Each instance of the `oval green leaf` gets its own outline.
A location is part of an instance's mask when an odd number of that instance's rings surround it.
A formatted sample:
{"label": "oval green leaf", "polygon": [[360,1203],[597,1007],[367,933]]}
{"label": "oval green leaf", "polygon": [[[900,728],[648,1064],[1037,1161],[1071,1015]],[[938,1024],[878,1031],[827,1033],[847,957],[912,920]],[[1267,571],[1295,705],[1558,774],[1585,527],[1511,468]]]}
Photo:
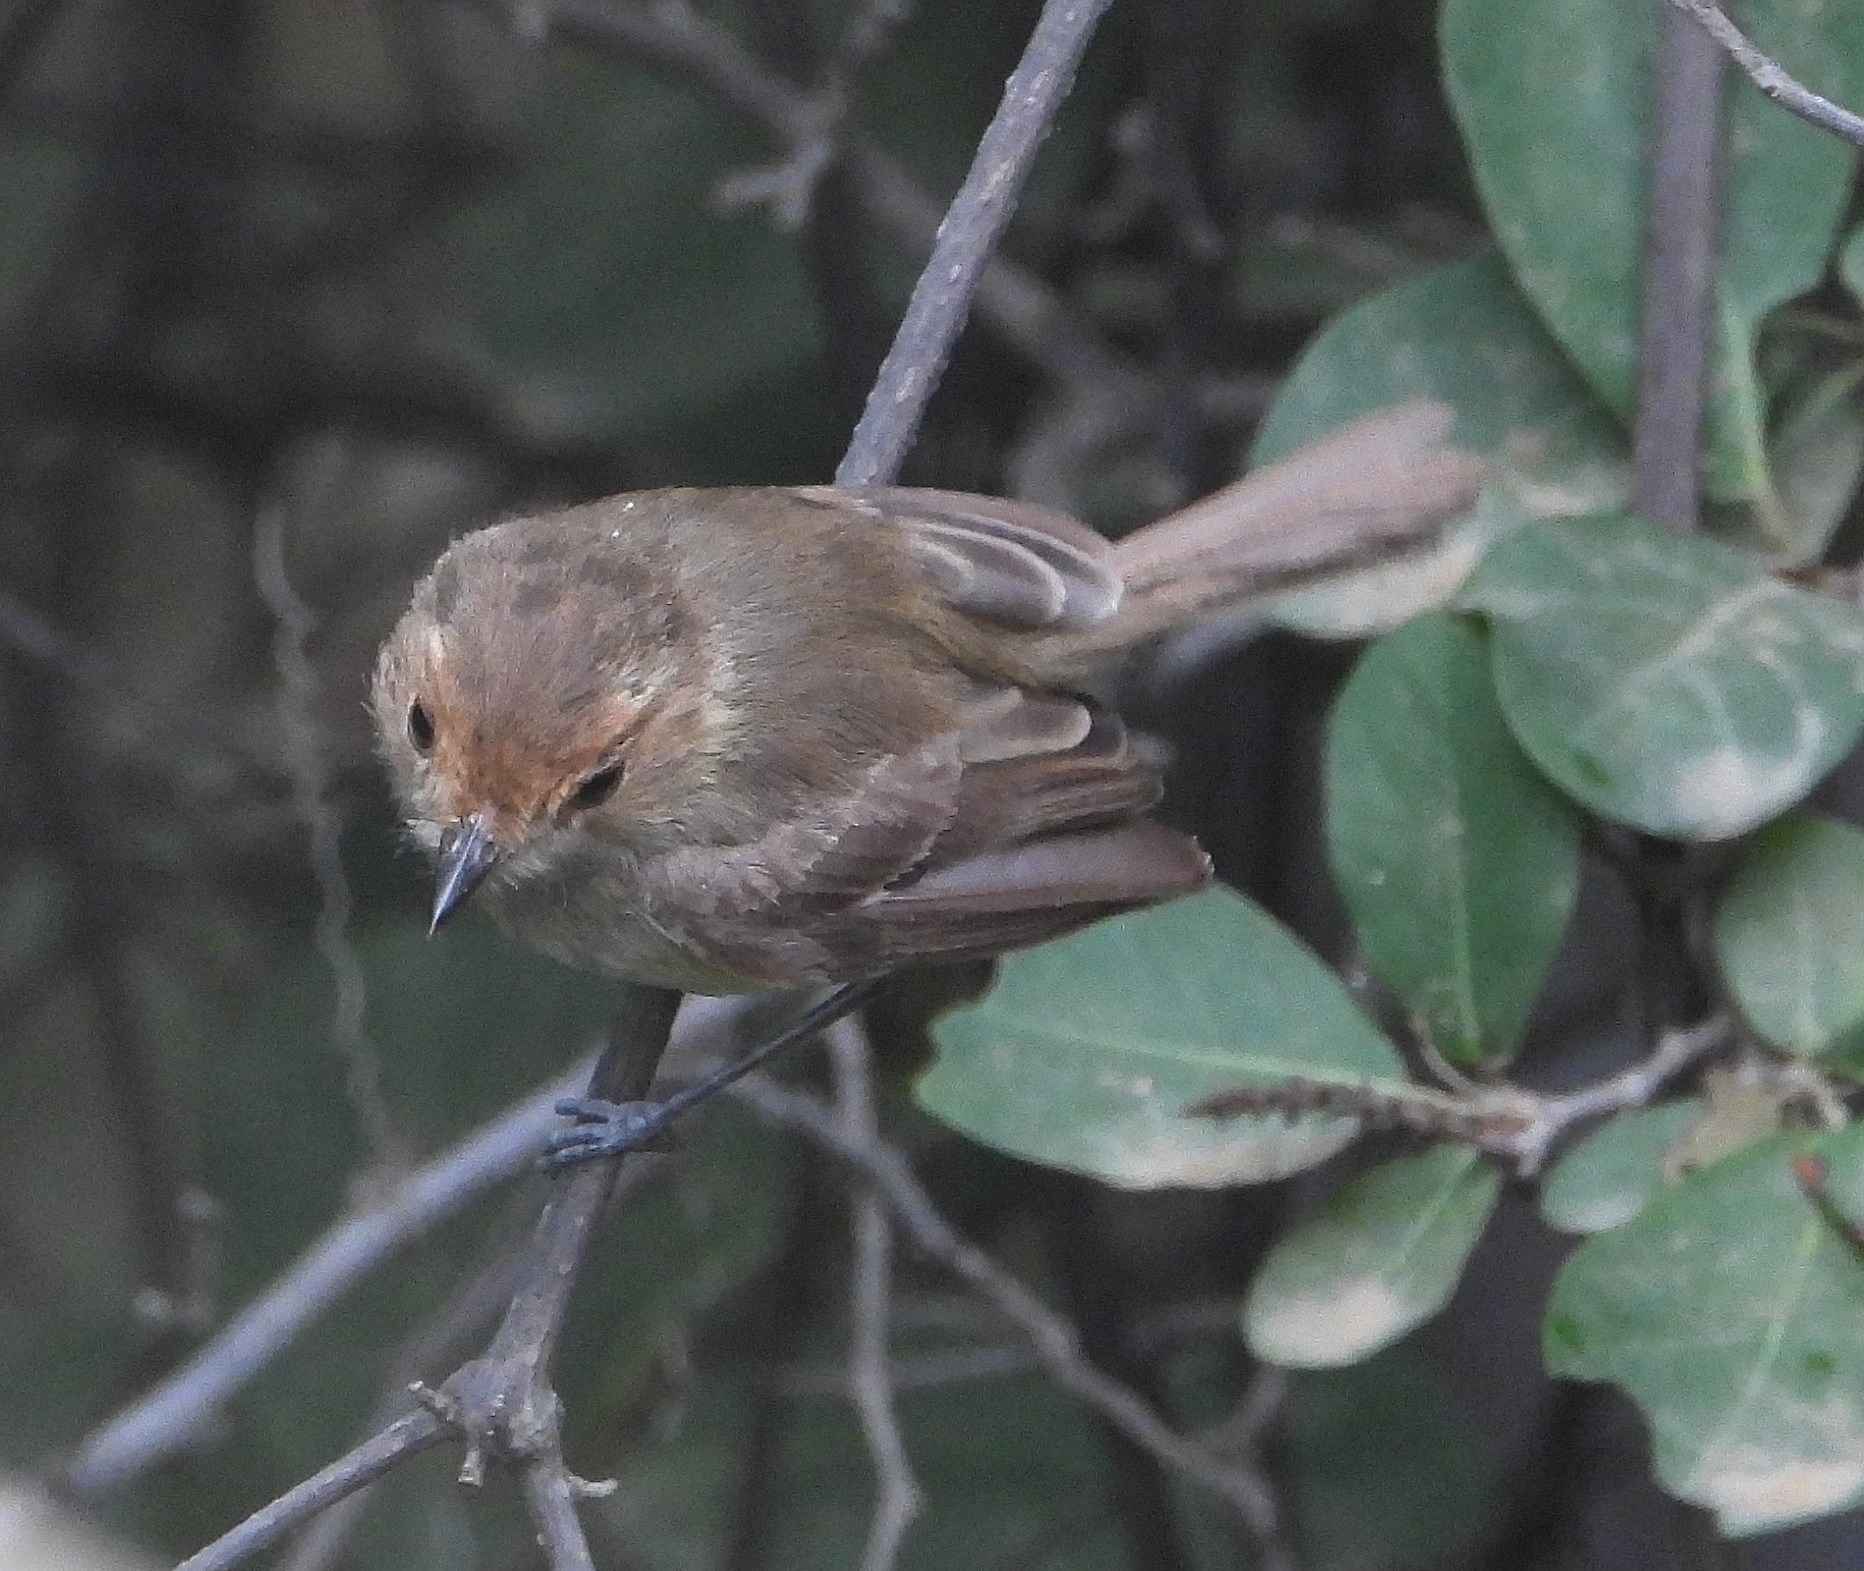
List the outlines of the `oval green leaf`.
{"label": "oval green leaf", "polygon": [[1448,1144],[1386,1163],[1342,1187],[1318,1214],[1274,1245],[1253,1282],[1243,1312],[1243,1328],[1253,1351],[1266,1361],[1290,1367],[1323,1368],[1355,1363],[1398,1339],[1441,1309],[1455,1289],[1469,1254],[1490,1217],[1500,1191],[1500,1175],[1468,1146]]}
{"label": "oval green leaf", "polygon": [[1435,612],[1389,634],[1366,651],[1332,711],[1325,758],[1328,839],[1332,868],[1372,970],[1405,1001],[1426,1037],[1446,1055],[1465,1062],[1505,1060],[1516,1048],[1575,903],[1580,875],[1577,816],[1532,767],[1506,727],[1494,697],[1483,634],[1466,621]]}
{"label": "oval green leaf", "polygon": [[1851,748],[1864,724],[1864,616],[1833,599],[1778,583],[1740,553],[1698,538],[1678,538],[1627,514],[1537,522],[1512,533],[1489,554],[1464,591],[1462,604],[1490,620],[1496,693],[1516,737],[1539,768],[1568,793],[1607,818],[1667,837],[1712,841],[1745,832],[1794,804]]}
{"label": "oval green leaf", "polygon": [[1501,259],[1491,256],[1441,266],[1380,292],[1337,317],[1307,348],[1259,431],[1250,461],[1264,463],[1369,410],[1413,396],[1433,396],[1457,409],[1456,444],[1487,457],[1494,477],[1469,516],[1452,527],[1434,548],[1277,597],[1265,607],[1269,620],[1315,636],[1360,637],[1396,626],[1416,613],[1445,603],[1493,537],[1529,517],[1592,511],[1623,503],[1626,485],[1624,439],[1514,286]]}
{"label": "oval green leaf", "polygon": [[1831,1164],[1834,1186],[1853,1185],[1864,1158],[1864,1129],[1854,1127],[1822,1139],[1779,1134],[1665,1188],[1635,1220],[1582,1242],[1556,1279],[1544,1330],[1544,1355],[1555,1376],[1616,1383],[1641,1407],[1650,1425],[1658,1475],[1672,1493],[1712,1509],[1725,1533],[1750,1534],[1837,1512],[1864,1501],[1864,1255],[1802,1191],[1792,1174],[1795,1153],[1812,1148]]}
{"label": "oval green leaf", "polygon": [[[1550,328],[1609,406],[1628,419],[1633,406],[1654,51],[1662,7],[1611,0],[1565,0],[1558,6],[1521,5],[1517,0],[1446,0],[1441,25],[1446,81],[1483,201],[1520,284]],[[1769,309],[1819,283],[1852,180],[1853,154],[1838,140],[1786,114],[1730,71],[1725,194],[1715,285],[1719,309],[1706,457],[1709,491],[1721,500],[1743,500],[1771,492],[1764,454],[1766,407],[1755,364],[1756,332]],[[1790,69],[1814,69],[1825,93],[1847,102],[1864,95],[1864,12],[1855,7],[1757,0],[1742,17]],[[1558,60],[1559,88],[1549,89],[1547,63]]]}
{"label": "oval green leaf", "polygon": [[1704,1113],[1704,1103],[1693,1098],[1620,1113],[1579,1139],[1554,1165],[1541,1188],[1541,1214],[1550,1226],[1565,1232],[1587,1235],[1617,1227],[1639,1214],[1664,1185],[1666,1157]]}
{"label": "oval green leaf", "polygon": [[1323,1160],[1349,1142],[1358,1128],[1351,1118],[1319,1115],[1214,1120],[1184,1117],[1184,1108],[1219,1090],[1298,1078],[1324,1083],[1396,1090],[1406,1079],[1394,1047],[1360,1014],[1331,970],[1266,913],[1236,894],[1217,888],[1144,913],[1109,920],[1072,937],[1006,958],[994,988],[979,1004],[943,1017],[933,1030],[939,1053],[916,1088],[925,1109],[980,1141],[1036,1162],[1080,1172],[1122,1187],[1217,1186],[1280,1177]]}
{"label": "oval green leaf", "polygon": [[1864,835],[1850,825],[1803,812],[1785,818],[1759,831],[1718,904],[1713,929],[1715,952],[1725,980],[1744,1017],[1759,1035],[1783,1050],[1810,1056],[1857,1047],[1864,1036]]}

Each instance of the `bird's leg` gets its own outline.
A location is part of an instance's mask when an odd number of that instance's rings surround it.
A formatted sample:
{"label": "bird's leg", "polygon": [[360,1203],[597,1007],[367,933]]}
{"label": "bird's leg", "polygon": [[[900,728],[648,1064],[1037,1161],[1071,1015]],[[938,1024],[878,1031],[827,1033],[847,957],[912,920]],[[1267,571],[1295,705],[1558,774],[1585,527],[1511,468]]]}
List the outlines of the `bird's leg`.
{"label": "bird's leg", "polygon": [[665,1149],[673,1120],[787,1050],[813,1036],[870,1000],[885,979],[875,978],[839,985],[814,1003],[801,1017],[733,1062],[662,1100],[609,1101],[588,1097],[558,1101],[555,1111],[574,1120],[574,1124],[551,1137],[543,1164],[554,1171],[592,1160],[613,1158],[635,1150]]}

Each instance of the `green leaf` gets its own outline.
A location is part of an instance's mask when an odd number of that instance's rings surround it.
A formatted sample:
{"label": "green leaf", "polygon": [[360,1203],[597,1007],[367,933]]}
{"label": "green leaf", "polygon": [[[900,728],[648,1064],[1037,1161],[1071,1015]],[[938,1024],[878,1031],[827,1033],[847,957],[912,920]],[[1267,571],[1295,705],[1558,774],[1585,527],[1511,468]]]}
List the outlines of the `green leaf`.
{"label": "green leaf", "polygon": [[1864,420],[1855,401],[1862,368],[1851,362],[1836,371],[1817,371],[1795,378],[1782,390],[1772,453],[1779,507],[1777,517],[1763,522],[1756,545],[1776,552],[1783,546],[1792,562],[1817,562],[1846,516],[1864,470]]}
{"label": "green leaf", "polygon": [[1864,724],[1864,616],[1833,599],[1778,583],[1741,554],[1701,539],[1675,537],[1634,516],[1603,516],[1533,523],[1499,543],[1475,574],[1461,601],[1490,619],[1497,696],[1517,738],[1541,771],[1595,812],[1643,830],[1684,839],[1714,840],[1742,833],[1794,804],[1851,748]]}
{"label": "green leaf", "polygon": [[1457,409],[1456,443],[1489,459],[1494,477],[1470,515],[1450,529],[1436,548],[1275,598],[1266,609],[1272,621],[1316,636],[1349,637],[1385,630],[1448,599],[1494,536],[1530,517],[1595,510],[1623,503],[1626,487],[1623,437],[1519,294],[1500,259],[1492,256],[1437,267],[1373,296],[1337,317],[1314,339],[1285,383],[1255,442],[1251,463],[1264,463],[1371,409],[1417,395],[1437,397]]}
{"label": "green leaf", "polygon": [[1388,1162],[1342,1187],[1319,1214],[1276,1243],[1256,1276],[1244,1307],[1243,1326],[1253,1351],[1266,1361],[1291,1367],[1320,1368],[1351,1364],[1385,1347],[1439,1311],[1448,1300],[1500,1194],[1500,1175],[1470,1147],[1449,1143]]}
{"label": "green leaf", "polygon": [[1673,1493],[1712,1509],[1725,1533],[1749,1534],[1836,1512],[1864,1500],[1864,1257],[1803,1194],[1792,1172],[1796,1151],[1815,1150],[1831,1164],[1834,1185],[1853,1186],[1864,1157],[1864,1129],[1854,1127],[1823,1138],[1779,1134],[1668,1186],[1635,1220],[1582,1242],[1557,1278],[1544,1329],[1544,1355],[1556,1376],[1616,1383],[1635,1400],[1650,1421],[1658,1476]]}
{"label": "green leaf", "polygon": [[[1516,276],[1552,331],[1608,404],[1627,419],[1633,407],[1654,47],[1661,7],[1613,0],[1566,0],[1559,6],[1526,6],[1511,0],[1448,0],[1441,15],[1446,81],[1481,194]],[[1715,284],[1719,319],[1708,430],[1707,479],[1711,494],[1724,501],[1757,497],[1771,490],[1764,454],[1765,407],[1755,368],[1755,337],[1768,310],[1818,284],[1850,189],[1853,156],[1842,142],[1787,115],[1731,71],[1728,107],[1728,165]],[[1760,0],[1742,14],[1783,60],[1816,67],[1825,91],[1843,101],[1864,97],[1864,15],[1857,7]],[[1559,88],[1549,89],[1549,61],[1559,61]]]}
{"label": "green leaf", "polygon": [[1759,831],[1718,904],[1713,929],[1715,953],[1733,998],[1754,1031],[1778,1047],[1810,1057],[1840,1048],[1854,1053],[1864,1035],[1864,835],[1852,826],[1804,812],[1783,819]]}
{"label": "green leaf", "polygon": [[1548,1224],[1563,1231],[1581,1234],[1599,1233],[1621,1225],[1640,1213],[1663,1186],[1666,1157],[1703,1114],[1705,1104],[1694,1098],[1619,1113],[1577,1141],[1556,1163],[1547,1176],[1540,1193],[1540,1210]]}
{"label": "green leaf", "polygon": [[1466,1061],[1505,1059],[1516,1047],[1575,903],[1580,872],[1576,816],[1533,769],[1512,738],[1495,702],[1482,632],[1466,622],[1436,612],[1389,634],[1366,651],[1331,715],[1325,763],[1328,837],[1333,870],[1371,968],[1407,1003],[1429,1040],[1450,1057]]}
{"label": "green leaf", "polygon": [[1357,1124],[1343,1117],[1205,1119],[1184,1117],[1185,1107],[1219,1090],[1298,1077],[1322,1083],[1394,1089],[1405,1083],[1402,1063],[1390,1043],[1359,1013],[1331,970],[1264,912],[1230,891],[1215,889],[1147,912],[1103,922],[1079,934],[1005,959],[993,990],[977,1006],[945,1016],[934,1029],[938,1054],[916,1089],[925,1109],[980,1141],[1040,1163],[1081,1172],[1122,1187],[1218,1186],[1281,1176],[1324,1160],[1351,1140]]}
{"label": "green leaf", "polygon": [[1841,247],[1838,258],[1838,269],[1839,275],[1855,299],[1864,302],[1864,222],[1854,226]]}

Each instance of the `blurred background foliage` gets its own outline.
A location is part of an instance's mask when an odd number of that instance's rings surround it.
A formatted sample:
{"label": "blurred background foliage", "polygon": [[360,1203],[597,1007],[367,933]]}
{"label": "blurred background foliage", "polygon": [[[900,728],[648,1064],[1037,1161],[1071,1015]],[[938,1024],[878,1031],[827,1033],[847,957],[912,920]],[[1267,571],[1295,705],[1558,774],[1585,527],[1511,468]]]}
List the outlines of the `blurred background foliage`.
{"label": "blurred background foliage", "polygon": [[[347,1205],[563,1066],[598,1027],[611,995],[464,922],[429,945],[419,864],[400,852],[359,704],[369,658],[417,573],[453,533],[516,507],[657,483],[820,480],[830,473],[920,262],[902,210],[936,212],[960,176],[1036,11],[1030,0],[920,0],[854,68],[836,54],[854,7],[821,0],[645,7],[701,61],[629,43],[588,0],[13,0],[0,15],[0,1213],[0,1456],[41,1468],[263,1284]],[[1111,365],[1143,376],[1151,397],[1093,401],[1038,347],[981,311],[934,405],[907,479],[1044,496],[1116,528],[1233,476],[1280,375],[1323,321],[1376,287],[1484,247],[1473,187],[1439,83],[1430,0],[1138,0],[1114,9],[1040,161],[1006,247]],[[563,1357],[574,1463],[622,1484],[591,1516],[613,1565],[843,1567],[858,1556],[872,1485],[837,1379],[846,1319],[842,1187],[817,1158],[719,1106],[638,1187],[591,1270]],[[1539,1373],[1538,1316],[1556,1251],[1517,1200],[1506,1197],[1448,1317],[1359,1368],[1295,1376],[1271,1460],[1297,1503],[1305,1563],[1318,1567],[1650,1565],[1672,1531],[1626,1409],[1602,1387],[1552,1388]],[[950,1217],[1078,1317],[1091,1355],[1189,1420],[1215,1420],[1250,1379],[1233,1308],[1280,1215],[1312,1206],[1312,1179],[1235,1192],[1119,1194],[974,1147],[914,1112],[904,1088],[924,1056],[909,1009],[881,1017],[889,1121]],[[909,1440],[931,1503],[906,1565],[1093,1567],[1240,1564],[1238,1539],[1035,1375],[1017,1340],[936,1273],[906,1264],[896,1310]],[[528,1182],[418,1243],[239,1399],[219,1437],[106,1505],[113,1526],[169,1556],[192,1548],[344,1447],[410,1377],[438,1378],[482,1337],[497,1267],[530,1223],[539,1186]],[[1180,748],[1173,810],[1207,839],[1222,869],[1329,954],[1346,932],[1317,844],[1319,721],[1348,654],[1275,634],[1154,695],[1144,718]],[[437,1455],[391,1480],[329,1564],[412,1568],[535,1565],[527,1529],[506,1490],[462,1493]],[[847,75],[845,138],[890,163],[849,156],[804,190],[759,98],[816,85]],[[1583,1022],[1611,980],[1627,914],[1591,885],[1544,1009]],[[1766,1564],[1819,1563],[1820,1539],[1775,1539]]]}

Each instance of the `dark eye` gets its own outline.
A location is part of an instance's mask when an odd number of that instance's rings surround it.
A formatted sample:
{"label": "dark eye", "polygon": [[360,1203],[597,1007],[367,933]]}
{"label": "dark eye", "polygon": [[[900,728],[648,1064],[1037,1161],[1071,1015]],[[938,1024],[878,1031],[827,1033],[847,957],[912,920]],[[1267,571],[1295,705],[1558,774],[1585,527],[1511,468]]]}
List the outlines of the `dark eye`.
{"label": "dark eye", "polygon": [[584,779],[570,798],[570,804],[575,807],[586,808],[598,806],[611,798],[621,782],[623,775],[623,767],[619,762],[599,769]]}
{"label": "dark eye", "polygon": [[427,753],[435,742],[435,731],[431,716],[426,707],[417,699],[411,706],[407,718],[407,732],[410,742],[419,753]]}

